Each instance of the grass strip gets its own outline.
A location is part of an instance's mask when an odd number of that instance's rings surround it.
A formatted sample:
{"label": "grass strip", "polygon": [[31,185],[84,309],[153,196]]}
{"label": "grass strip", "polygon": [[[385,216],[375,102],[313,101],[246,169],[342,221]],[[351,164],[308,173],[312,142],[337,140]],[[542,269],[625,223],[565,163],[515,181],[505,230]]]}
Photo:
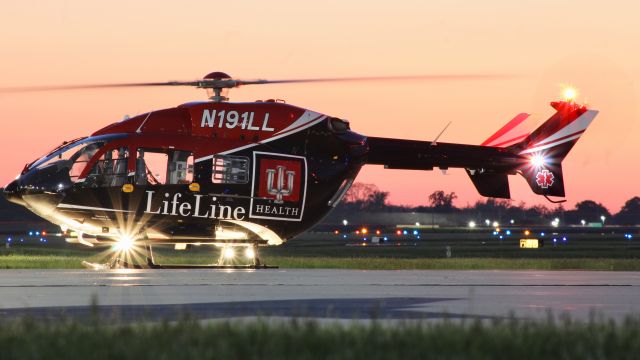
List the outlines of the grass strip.
{"label": "grass strip", "polygon": [[536,259],[528,258],[521,259],[515,258],[472,258],[420,259],[384,258],[345,258],[323,257],[269,257],[265,261],[278,265],[283,268],[324,268],[347,269],[376,270],[503,270],[596,270],[623,271],[640,271],[640,261],[633,259],[606,259],[558,258],[540,258]]}
{"label": "grass strip", "polygon": [[388,324],[374,321],[370,323],[319,323],[315,321],[298,319],[277,321],[262,319],[255,320],[199,322],[187,319],[171,323],[112,325],[98,320],[82,323],[74,321],[40,322],[21,320],[0,323],[0,353],[3,359],[138,359],[142,358],[163,359],[365,359],[422,359],[427,358],[450,359],[634,359],[640,351],[640,321],[636,318],[630,318],[620,323],[597,321],[580,323],[567,320],[556,322],[552,320],[537,322],[511,319],[488,322],[429,322]]}
{"label": "grass strip", "polygon": [[[490,269],[513,270],[596,270],[619,271],[640,271],[640,262],[636,259],[604,258],[419,258],[346,257],[272,256],[262,258],[268,264],[277,265],[282,268],[297,268],[317,269],[321,268],[369,270],[486,270]],[[77,269],[82,268],[82,260],[101,263],[107,261],[95,254],[71,251],[47,253],[32,253],[28,252],[0,253],[0,269]],[[211,262],[211,256],[200,254],[183,254],[179,255],[156,255],[156,262],[163,264],[206,264]]]}

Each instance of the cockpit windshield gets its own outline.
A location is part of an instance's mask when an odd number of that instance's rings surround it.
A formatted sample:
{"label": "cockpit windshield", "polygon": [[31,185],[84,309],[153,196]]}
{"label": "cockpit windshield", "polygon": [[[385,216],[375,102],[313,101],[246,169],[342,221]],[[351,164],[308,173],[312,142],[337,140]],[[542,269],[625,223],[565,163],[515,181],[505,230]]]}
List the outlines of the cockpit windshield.
{"label": "cockpit windshield", "polygon": [[[102,136],[82,138],[70,143],[57,148],[47,155],[36,161],[31,164],[28,169],[42,168],[57,162],[64,161],[69,163],[64,165],[68,165],[71,168],[73,164],[77,162],[85,165],[95,153],[95,152],[110,140],[124,136],[110,135],[106,136]],[[69,174],[73,177],[74,174]]]}

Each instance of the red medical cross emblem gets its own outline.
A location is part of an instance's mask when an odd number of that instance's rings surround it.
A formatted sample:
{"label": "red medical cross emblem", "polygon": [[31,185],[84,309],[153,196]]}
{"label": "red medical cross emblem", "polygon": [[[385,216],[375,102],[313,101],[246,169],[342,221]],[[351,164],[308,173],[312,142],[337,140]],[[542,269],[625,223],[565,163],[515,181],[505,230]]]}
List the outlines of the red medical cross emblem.
{"label": "red medical cross emblem", "polygon": [[553,185],[554,181],[554,177],[553,173],[547,170],[542,170],[537,173],[536,178],[536,183],[542,188],[547,188]]}

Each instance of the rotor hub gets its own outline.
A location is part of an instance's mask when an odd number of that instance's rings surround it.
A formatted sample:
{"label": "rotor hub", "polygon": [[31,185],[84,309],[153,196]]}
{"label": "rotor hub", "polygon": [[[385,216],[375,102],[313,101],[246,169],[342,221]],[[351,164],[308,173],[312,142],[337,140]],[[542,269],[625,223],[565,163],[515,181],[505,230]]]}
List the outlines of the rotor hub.
{"label": "rotor hub", "polygon": [[212,72],[206,75],[205,75],[203,79],[208,80],[208,79],[213,80],[230,80],[231,78],[232,77],[223,72],[219,72],[215,71],[217,72]]}
{"label": "rotor hub", "polygon": [[215,71],[217,72],[212,72],[204,76],[203,81],[198,87],[206,89],[208,98],[215,102],[221,102],[229,100],[228,95],[228,89],[236,86],[236,85],[232,78],[227,74],[223,72]]}

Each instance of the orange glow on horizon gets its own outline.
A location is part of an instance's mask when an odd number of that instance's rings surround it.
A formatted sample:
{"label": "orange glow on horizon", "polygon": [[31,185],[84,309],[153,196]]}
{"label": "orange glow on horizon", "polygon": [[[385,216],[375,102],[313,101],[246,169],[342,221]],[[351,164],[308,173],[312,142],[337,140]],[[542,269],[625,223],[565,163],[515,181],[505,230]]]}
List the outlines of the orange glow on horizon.
{"label": "orange glow on horizon", "polygon": [[[120,3],[72,0],[62,3],[7,2],[0,17],[0,42],[2,87],[199,79],[211,71],[223,71],[237,78],[266,79],[427,74],[484,74],[513,75],[498,79],[414,81],[326,84],[288,84],[237,88],[228,93],[232,101],[278,98],[301,107],[349,120],[353,130],[363,135],[432,140],[450,120],[452,124],[438,141],[479,144],[517,114],[525,111],[541,121],[553,114],[548,102],[559,99],[558,84],[569,83],[580,89],[580,99],[589,98],[590,107],[601,112],[562,164],[569,208],[586,198],[602,203],[615,213],[631,197],[639,195],[640,170],[634,157],[640,153],[639,93],[636,84],[640,83],[640,27],[636,26],[640,3],[627,2],[608,7],[571,0],[554,4],[554,12],[545,7],[495,0],[475,3],[407,1],[396,4],[363,1],[306,3],[287,0],[216,3],[200,1],[189,6],[147,0]],[[63,141],[85,135],[125,117],[206,99],[204,90],[181,88],[131,88],[14,94],[0,93],[2,186],[12,181],[24,166]],[[390,204],[426,205],[433,190],[457,193],[456,206],[463,207],[482,199],[463,170],[451,169],[445,177],[440,172],[388,170],[378,166],[365,166],[355,181],[376,184],[381,191],[388,191]],[[513,203],[541,204],[553,208],[544,198],[533,194],[521,176],[509,176]],[[569,32],[580,35],[568,40],[557,36]]]}

